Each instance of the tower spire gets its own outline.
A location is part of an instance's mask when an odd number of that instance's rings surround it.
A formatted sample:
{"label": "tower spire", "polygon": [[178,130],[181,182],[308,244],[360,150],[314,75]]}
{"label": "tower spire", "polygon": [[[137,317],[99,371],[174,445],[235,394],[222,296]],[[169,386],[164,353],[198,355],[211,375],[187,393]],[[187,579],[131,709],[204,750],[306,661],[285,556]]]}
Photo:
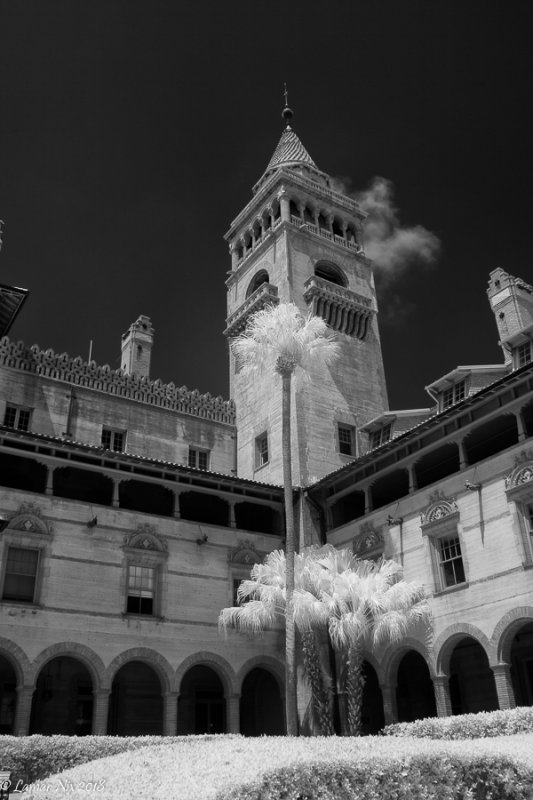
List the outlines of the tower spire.
{"label": "tower spire", "polygon": [[293,116],[293,112],[288,105],[288,92],[287,85],[288,84],[284,83],[284,92],[285,104],[284,108],[282,112],[282,117],[286,122],[286,129],[290,129],[290,122]]}

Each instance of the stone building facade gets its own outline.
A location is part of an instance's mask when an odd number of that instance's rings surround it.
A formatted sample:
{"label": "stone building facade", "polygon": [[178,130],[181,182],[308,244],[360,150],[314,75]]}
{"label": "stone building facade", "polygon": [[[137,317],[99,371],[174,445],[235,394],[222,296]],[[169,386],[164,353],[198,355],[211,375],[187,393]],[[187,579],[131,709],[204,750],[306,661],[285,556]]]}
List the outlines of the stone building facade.
{"label": "stone building facade", "polygon": [[[267,553],[283,546],[284,526],[281,480],[279,392],[245,380],[230,355],[231,401],[150,379],[150,355],[156,343],[151,320],[141,315],[122,337],[120,371],[2,338],[0,348],[0,732],[161,734],[239,731],[251,735],[283,732],[283,636],[275,630],[258,639],[217,632],[218,610],[233,603],[236,586]],[[432,640],[414,635],[397,646],[366,654],[364,730],[376,731],[387,721],[533,704],[533,287],[500,269],[491,272],[488,293],[504,355],[503,364],[458,366],[428,385],[428,408],[392,411],[388,407],[371,262],[364,255],[364,214],[353,200],[334,191],[291,127],[291,111],[285,108],[282,137],[247,206],[233,222],[226,237],[231,251],[226,335],[231,338],[244,329],[251,314],[269,303],[292,301],[303,311],[323,316],[337,333],[342,355],[336,364],[294,384],[293,427],[294,497],[304,541],[351,547],[361,558],[392,557],[403,565],[406,578],[424,582],[435,621]],[[12,294],[5,286],[0,316],[10,321]]]}

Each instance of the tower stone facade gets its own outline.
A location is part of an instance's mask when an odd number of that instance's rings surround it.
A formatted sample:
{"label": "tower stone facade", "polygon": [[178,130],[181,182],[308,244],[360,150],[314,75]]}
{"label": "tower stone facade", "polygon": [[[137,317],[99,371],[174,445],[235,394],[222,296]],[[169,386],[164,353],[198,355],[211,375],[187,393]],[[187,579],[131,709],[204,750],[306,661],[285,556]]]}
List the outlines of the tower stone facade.
{"label": "tower stone facade", "polygon": [[[332,189],[330,177],[318,168],[291,126],[292,111],[286,107],[283,113],[285,128],[266,170],[253,189],[253,198],[233,222],[227,235],[232,259],[232,270],[227,281],[227,335],[230,340],[244,330],[251,314],[268,304],[293,301],[303,314],[320,314],[335,331],[342,352],[337,362],[329,367],[318,368],[309,376],[297,375],[294,384],[292,431],[294,481],[303,486],[347,463],[358,454],[358,427],[388,408],[383,362],[377,320],[377,304],[371,262],[365,257],[363,247],[364,213],[354,200]],[[281,393],[272,370],[253,380],[242,375],[232,353],[230,357],[230,392],[236,404],[238,439],[237,468],[240,476],[281,483]]]}
{"label": "tower stone facade", "polygon": [[150,374],[151,351],[154,339],[154,330],[150,318],[146,316],[141,315],[122,336],[121,357],[121,365],[122,371],[126,374],[149,378]]}
{"label": "tower stone facade", "polygon": [[516,278],[499,267],[490,273],[489,285],[487,291],[490,304],[494,314],[506,364],[513,363],[513,350],[520,344],[527,349],[528,357],[524,363],[528,363],[531,359],[531,341],[533,333],[533,287],[520,278]]}

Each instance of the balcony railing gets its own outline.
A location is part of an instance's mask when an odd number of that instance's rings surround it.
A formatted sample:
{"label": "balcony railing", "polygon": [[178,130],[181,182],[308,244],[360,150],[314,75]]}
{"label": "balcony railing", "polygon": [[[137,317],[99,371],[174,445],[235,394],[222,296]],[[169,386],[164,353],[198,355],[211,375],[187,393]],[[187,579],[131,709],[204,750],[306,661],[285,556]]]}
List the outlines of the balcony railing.
{"label": "balcony railing", "polygon": [[371,300],[343,287],[313,275],[305,284],[304,300],[311,305],[313,314],[320,316],[336,331],[364,340],[367,334],[370,320],[375,312]]}
{"label": "balcony railing", "polygon": [[250,316],[268,305],[273,305],[279,303],[278,291],[277,287],[265,282],[258,287],[241,305],[238,309],[229,316],[227,320],[227,326],[224,333],[227,337],[232,338],[240,334],[245,328]]}

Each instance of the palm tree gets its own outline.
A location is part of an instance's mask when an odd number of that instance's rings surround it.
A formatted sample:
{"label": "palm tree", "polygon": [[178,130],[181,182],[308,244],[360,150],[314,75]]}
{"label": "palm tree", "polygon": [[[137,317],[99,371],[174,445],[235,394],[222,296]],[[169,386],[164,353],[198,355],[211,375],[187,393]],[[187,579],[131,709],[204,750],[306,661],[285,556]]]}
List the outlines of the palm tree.
{"label": "palm tree", "polygon": [[266,370],[270,366],[282,379],[282,443],[284,499],[286,526],[286,599],[285,630],[286,706],[287,730],[288,735],[298,735],[295,630],[293,610],[294,574],[294,558],[295,550],[291,450],[291,392],[292,378],[297,368],[309,369],[315,362],[330,363],[338,356],[338,346],[331,331],[322,318],[310,315],[305,319],[294,303],[283,303],[260,310],[253,315],[244,333],[232,342],[232,349],[242,368],[243,373]]}
{"label": "palm tree", "polygon": [[[314,548],[307,548],[294,556],[295,572],[295,589],[294,596],[295,618],[304,621],[300,630],[305,671],[311,688],[313,710],[322,735],[334,735],[331,710],[331,695],[322,672],[315,632],[324,626],[326,618],[320,611],[320,602],[317,593],[315,558],[321,551]],[[265,558],[264,563],[254,565],[249,579],[241,582],[238,591],[239,606],[223,609],[219,616],[219,625],[222,630],[232,628],[248,633],[257,634],[274,627],[286,618],[286,559],[283,551],[274,551]],[[312,606],[319,606],[314,611]]]}
{"label": "palm tree", "polygon": [[378,562],[358,560],[349,550],[337,550],[327,545],[317,563],[323,569],[321,598],[329,624],[329,634],[334,647],[342,652],[345,657],[348,729],[350,735],[360,735],[364,679],[362,668],[364,646],[373,651],[384,644],[399,642],[414,626],[423,625],[428,630],[431,614],[425,596],[424,587],[420,584],[403,580],[401,567],[395,561],[383,560]]}

